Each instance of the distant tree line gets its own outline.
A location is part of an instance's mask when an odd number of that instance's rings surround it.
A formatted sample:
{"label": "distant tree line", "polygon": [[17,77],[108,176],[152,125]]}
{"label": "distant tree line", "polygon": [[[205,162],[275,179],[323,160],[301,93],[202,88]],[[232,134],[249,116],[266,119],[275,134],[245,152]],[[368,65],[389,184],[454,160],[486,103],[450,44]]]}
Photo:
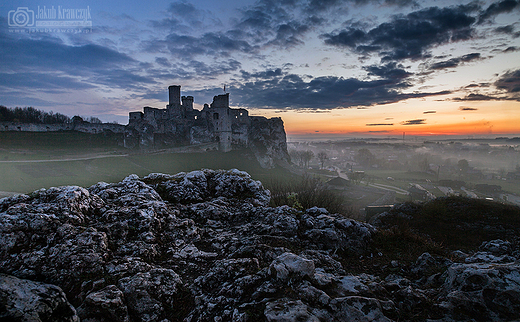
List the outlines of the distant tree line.
{"label": "distant tree line", "polygon": [[47,112],[36,109],[32,107],[28,107],[20,108],[22,107],[9,108],[0,105],[0,121],[4,121],[25,123],[48,124],[57,124],[70,123],[72,119],[67,116],[59,113]]}
{"label": "distant tree line", "polygon": [[99,118],[91,116],[92,117],[83,118],[79,116],[75,116],[71,118],[65,115],[58,113],[42,111],[32,107],[26,107],[22,108],[20,107],[10,108],[0,105],[0,121],[15,122],[24,123],[47,124],[83,123],[84,122],[99,124],[103,122]]}

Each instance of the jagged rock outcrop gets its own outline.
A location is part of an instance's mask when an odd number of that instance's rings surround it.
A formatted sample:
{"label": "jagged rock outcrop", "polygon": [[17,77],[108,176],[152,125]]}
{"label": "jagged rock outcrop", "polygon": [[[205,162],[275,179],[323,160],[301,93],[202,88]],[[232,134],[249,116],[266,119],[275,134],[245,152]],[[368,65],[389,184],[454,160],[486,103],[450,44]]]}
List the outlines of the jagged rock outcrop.
{"label": "jagged rock outcrop", "polygon": [[32,321],[36,322],[45,321],[74,322],[79,322],[79,319],[73,306],[68,302],[66,296],[58,286],[21,279],[8,275],[0,274],[0,321]]}
{"label": "jagged rock outcrop", "polygon": [[249,145],[260,164],[263,168],[273,168],[278,161],[287,162],[290,160],[287,150],[286,135],[283,122],[281,118],[272,118],[268,119],[263,117],[251,117],[251,127],[249,131]]}
{"label": "jagged rock outcrop", "polygon": [[99,183],[87,189],[74,186],[54,188],[0,200],[0,319],[42,320],[71,321],[282,321],[305,321],[484,320],[500,321],[517,319],[520,312],[520,295],[519,254],[516,244],[499,240],[489,241],[473,254],[459,252],[450,259],[423,253],[410,268],[394,262],[388,264],[393,270],[384,274],[358,273],[348,270],[348,263],[379,255],[372,254],[369,245],[377,230],[375,226],[345,218],[321,208],[298,211],[287,206],[269,207],[270,192],[246,173],[239,171],[202,170],[173,175],[151,174],[143,178],[132,175],[117,183]]}

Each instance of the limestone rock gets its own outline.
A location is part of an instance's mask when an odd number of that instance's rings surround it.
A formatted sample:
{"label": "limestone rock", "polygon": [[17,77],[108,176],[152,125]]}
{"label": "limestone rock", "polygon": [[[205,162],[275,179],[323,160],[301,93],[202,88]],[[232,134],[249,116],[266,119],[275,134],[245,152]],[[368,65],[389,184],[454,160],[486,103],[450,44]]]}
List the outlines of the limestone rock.
{"label": "limestone rock", "polygon": [[264,312],[267,321],[294,322],[318,322],[319,320],[316,316],[309,312],[309,308],[300,300],[292,300],[284,298],[277,300],[266,304],[266,308]]}
{"label": "limestone rock", "polygon": [[483,263],[461,264],[454,264],[448,268],[446,281],[444,286],[445,300],[443,304],[450,311],[456,319],[481,319],[497,321],[516,319],[520,310],[520,265],[516,262],[505,264]]}
{"label": "limestone rock", "polygon": [[311,277],[314,275],[315,267],[313,261],[305,259],[301,257],[291,253],[285,253],[277,257],[270,266],[271,274],[277,278],[281,280],[285,280],[291,275],[295,275],[299,277]]}
{"label": "limestone rock", "polygon": [[130,320],[123,292],[114,285],[110,285],[100,290],[89,293],[86,297],[84,302],[78,309],[78,314],[84,322],[90,321],[109,322],[129,322]]}
{"label": "limestone rock", "polygon": [[0,292],[0,319],[26,316],[25,320],[34,320],[37,311],[41,320],[83,321],[298,321],[481,320],[515,320],[520,314],[520,277],[518,242],[494,240],[482,244],[480,248],[448,258],[424,253],[408,265],[396,260],[383,264],[393,272],[361,273],[350,268],[372,256],[371,241],[377,230],[373,225],[352,220],[316,207],[301,211],[287,206],[268,207],[270,192],[246,173],[236,170],[202,170],[176,174],[152,174],[142,178],[132,175],[117,183],[98,183],[86,189],[72,186],[42,190],[29,194],[0,199],[0,271],[1,275]]}
{"label": "limestone rock", "polygon": [[58,286],[25,280],[3,274],[0,274],[0,320],[5,321],[32,321],[37,322],[41,321],[74,322],[79,322],[79,319],[74,308],[68,301],[63,291]]}
{"label": "limestone rock", "polygon": [[173,176],[158,174],[151,174],[142,180],[147,182],[158,191],[159,191],[164,199],[172,202],[187,203],[195,203],[222,196],[228,198],[248,199],[255,204],[267,206],[270,200],[270,195],[269,191],[264,189],[261,183],[252,179],[248,173],[234,169],[227,171],[219,171],[205,169],[203,170],[186,173],[181,172]]}

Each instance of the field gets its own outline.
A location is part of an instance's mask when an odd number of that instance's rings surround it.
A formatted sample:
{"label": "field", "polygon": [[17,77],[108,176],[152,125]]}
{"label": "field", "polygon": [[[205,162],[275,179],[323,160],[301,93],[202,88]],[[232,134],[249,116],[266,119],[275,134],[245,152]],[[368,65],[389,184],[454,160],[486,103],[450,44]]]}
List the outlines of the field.
{"label": "field", "polygon": [[228,169],[235,168],[250,173],[254,179],[267,183],[276,180],[285,180],[293,176],[282,169],[262,169],[252,154],[247,151],[234,151],[227,153],[214,151],[203,153],[173,153],[165,151],[158,153],[146,153],[124,149],[118,145],[116,138],[80,133],[56,133],[0,132],[0,197],[16,193],[27,193],[42,188],[65,185],[76,185],[87,187],[100,181],[111,182],[117,182],[131,174],[143,176],[153,172],[172,173],[195,170],[203,168],[220,169]]}

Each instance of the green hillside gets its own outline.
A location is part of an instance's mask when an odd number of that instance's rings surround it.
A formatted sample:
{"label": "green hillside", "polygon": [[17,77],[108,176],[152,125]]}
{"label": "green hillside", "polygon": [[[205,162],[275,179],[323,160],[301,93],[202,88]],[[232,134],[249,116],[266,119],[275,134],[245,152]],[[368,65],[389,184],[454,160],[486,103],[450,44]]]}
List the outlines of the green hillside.
{"label": "green hillside", "polygon": [[250,151],[245,150],[223,153],[216,151],[201,153],[169,153],[164,151],[160,153],[146,153],[142,151],[134,151],[125,149],[118,145],[117,137],[105,136],[101,134],[96,135],[74,132],[39,133],[23,132],[0,132],[0,192],[17,192],[26,193],[42,188],[64,185],[76,185],[87,187],[100,181],[111,182],[116,182],[131,174],[143,176],[153,172],[172,173],[195,170],[203,168],[220,169],[227,169],[236,168],[250,173],[254,179],[268,182],[293,176],[282,169],[262,169]]}

